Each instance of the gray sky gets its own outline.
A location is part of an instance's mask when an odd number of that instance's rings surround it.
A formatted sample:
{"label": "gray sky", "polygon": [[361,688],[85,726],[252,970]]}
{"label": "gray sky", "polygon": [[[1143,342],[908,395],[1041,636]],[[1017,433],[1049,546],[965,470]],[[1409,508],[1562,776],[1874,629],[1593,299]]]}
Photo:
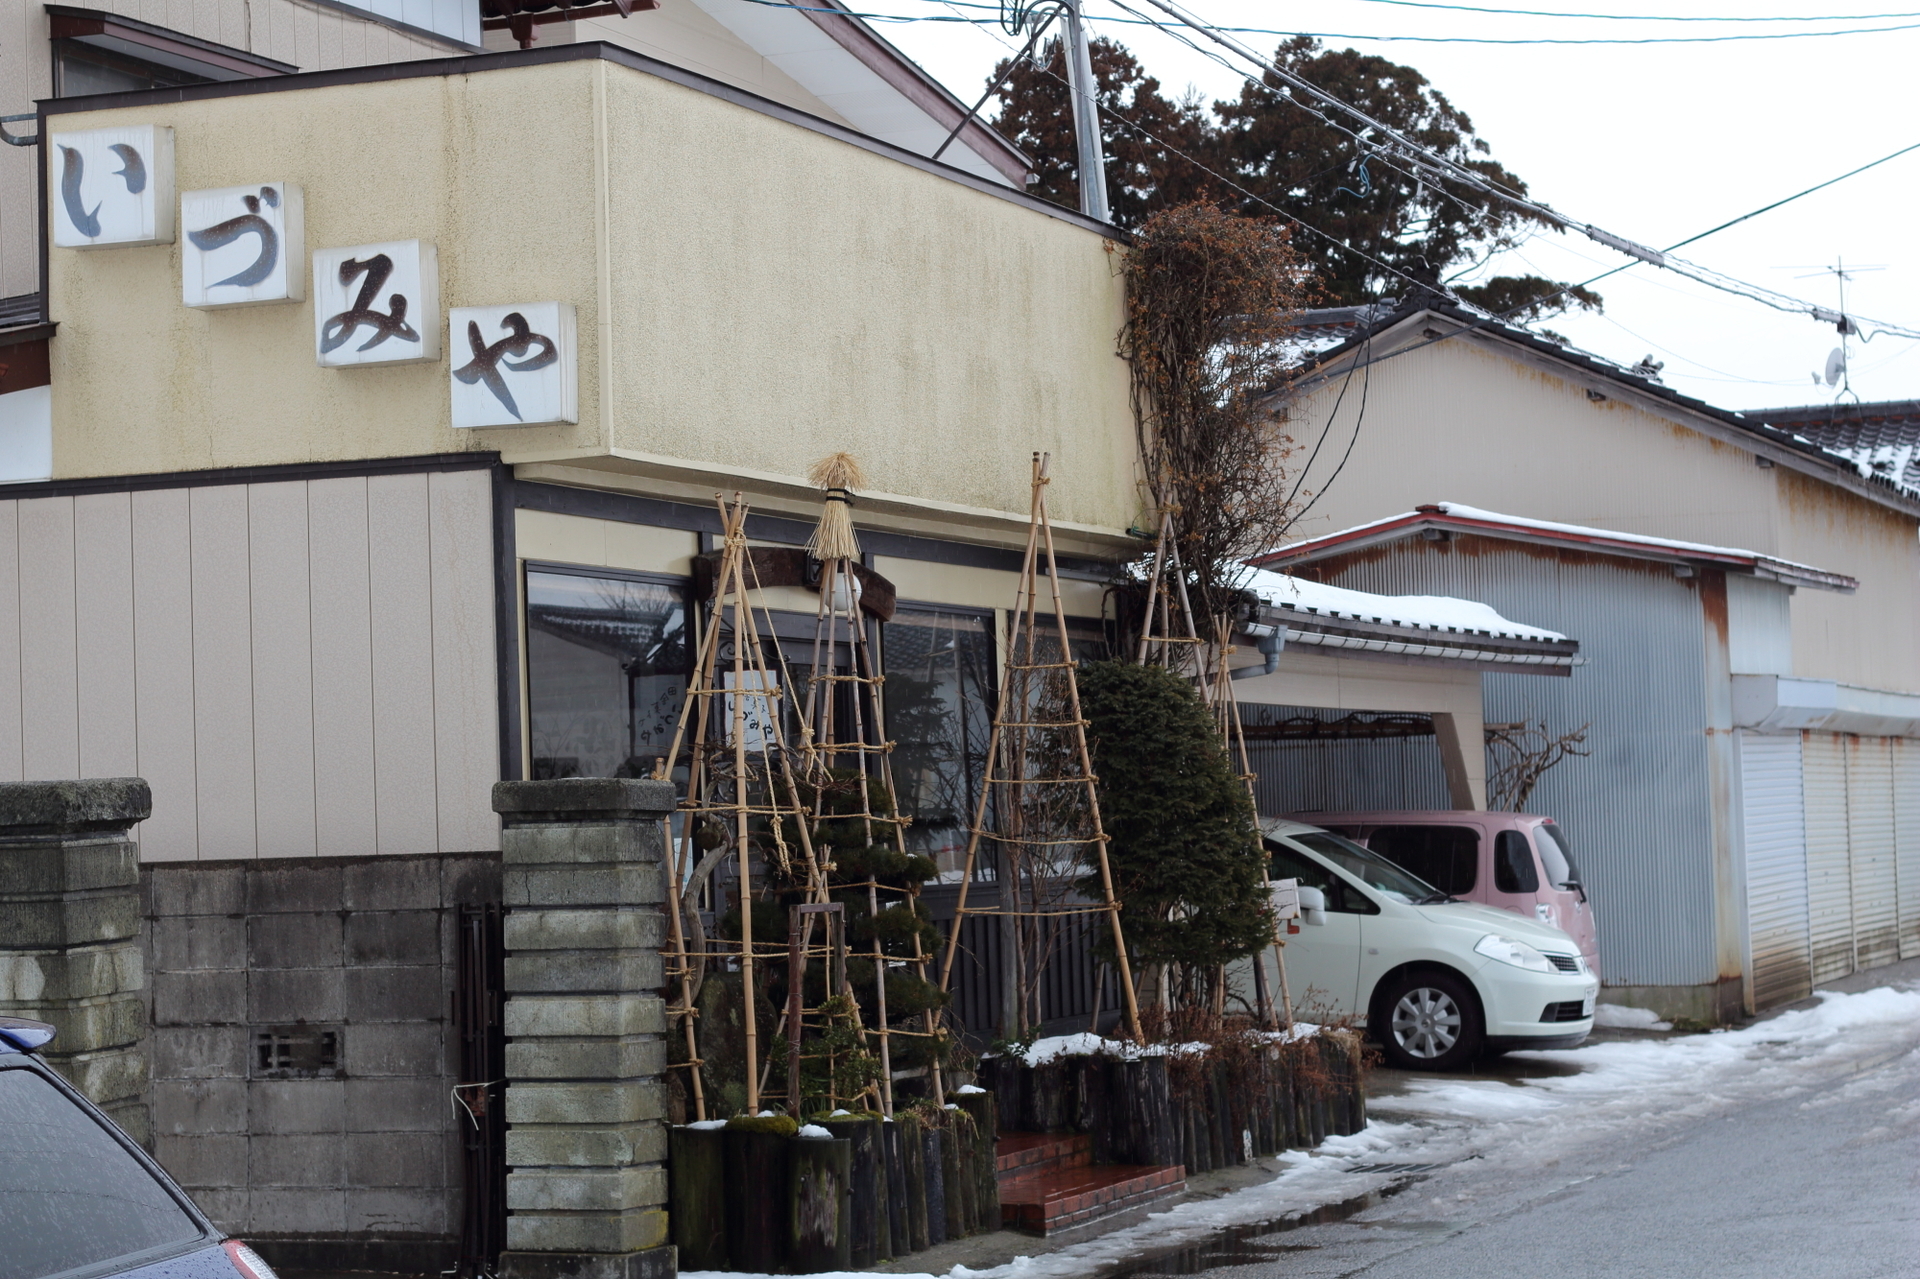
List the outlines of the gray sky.
{"label": "gray sky", "polygon": [[[1181,0],[1186,9],[1219,26],[1383,36],[1628,39],[1912,26],[1906,31],[1718,43],[1560,46],[1326,39],[1416,67],[1470,119],[1497,159],[1529,183],[1532,195],[1568,215],[1659,248],[1920,140],[1920,115],[1911,108],[1920,67],[1920,5],[1906,18],[1767,23],[1616,21],[1447,11],[1360,0],[1282,6],[1269,0]],[[1838,393],[1812,380],[1840,339],[1832,328],[1641,265],[1596,286],[1606,299],[1604,315],[1569,314],[1547,323],[1582,348],[1630,364],[1649,354],[1665,363],[1665,384],[1730,409],[1827,402]],[[1920,330],[1920,246],[1912,232],[1920,188],[1920,150],[1688,248],[1681,255],[1719,272],[1827,306],[1838,305],[1837,280],[1815,272],[1838,261],[1867,267],[1847,287],[1848,312]],[[969,102],[983,89],[994,62],[1022,42],[998,28],[922,22],[875,25]],[[1126,17],[1110,0],[1086,0],[1093,27],[1126,43],[1175,96],[1191,85],[1211,99],[1237,94],[1240,75],[1158,31],[1113,20]],[[1486,7],[1617,14],[1742,15],[1897,14],[1901,5],[1839,0],[1797,9],[1787,0],[1751,7],[1734,0],[1593,0],[1474,0]],[[1489,264],[1485,272],[1586,279],[1625,260],[1583,237],[1543,232]],[[1851,384],[1862,400],[1920,398],[1920,342],[1883,335],[1851,347]],[[990,17],[995,11],[928,0],[881,0],[861,12]],[[1238,38],[1268,54],[1282,37],[1245,33]]]}

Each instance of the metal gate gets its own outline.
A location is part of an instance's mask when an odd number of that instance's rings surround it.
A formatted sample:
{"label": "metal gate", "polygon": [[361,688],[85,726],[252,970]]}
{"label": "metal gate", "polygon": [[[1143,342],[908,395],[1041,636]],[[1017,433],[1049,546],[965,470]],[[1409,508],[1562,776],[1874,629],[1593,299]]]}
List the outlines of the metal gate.
{"label": "metal gate", "polygon": [[1897,888],[1892,756],[1886,737],[1847,737],[1847,794],[1855,969],[1865,969],[1896,961],[1899,957]]}
{"label": "metal gate", "polygon": [[1906,739],[1892,739],[1892,745],[1900,959],[1920,958],[1920,742]]}
{"label": "metal gate", "polygon": [[1752,995],[1756,1008],[1764,1008],[1803,997],[1811,991],[1808,928],[1807,851],[1802,789],[1801,738],[1741,734],[1739,741]]}
{"label": "metal gate", "polygon": [[1852,883],[1848,847],[1846,754],[1841,738],[1833,734],[1810,732],[1803,734],[1803,799],[1806,834],[1809,925],[1812,979],[1816,985],[1853,972]]}
{"label": "metal gate", "polygon": [[458,1274],[466,1279],[495,1273],[506,1235],[506,1169],[504,1149],[504,958],[502,908],[498,903],[459,906],[452,1022],[458,1045],[458,1081],[455,1092],[462,1145],[463,1202]]}

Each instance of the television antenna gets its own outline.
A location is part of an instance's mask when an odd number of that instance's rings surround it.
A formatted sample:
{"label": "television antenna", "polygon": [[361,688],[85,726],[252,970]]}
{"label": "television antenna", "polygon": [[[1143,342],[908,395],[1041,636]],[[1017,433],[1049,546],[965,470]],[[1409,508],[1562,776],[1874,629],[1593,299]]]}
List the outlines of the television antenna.
{"label": "television antenna", "polygon": [[1860,335],[1860,331],[1847,316],[1845,298],[1846,286],[1856,275],[1888,269],[1885,264],[1845,266],[1843,259],[1836,257],[1834,264],[1818,266],[1795,279],[1808,279],[1829,274],[1834,278],[1838,292],[1840,321],[1837,326],[1842,343],[1830,353],[1823,374],[1815,373],[1813,377],[1816,385],[1824,381],[1828,387],[1838,386],[1837,400],[1839,396],[1850,395],[1859,403],[1859,396],[1850,386],[1849,372],[1850,356],[1850,339]]}

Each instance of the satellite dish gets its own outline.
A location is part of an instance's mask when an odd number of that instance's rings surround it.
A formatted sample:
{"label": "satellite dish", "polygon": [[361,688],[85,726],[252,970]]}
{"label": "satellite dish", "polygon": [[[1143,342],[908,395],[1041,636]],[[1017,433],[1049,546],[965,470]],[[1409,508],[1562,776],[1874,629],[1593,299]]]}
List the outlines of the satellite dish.
{"label": "satellite dish", "polygon": [[1825,368],[1825,382],[1830,387],[1836,385],[1845,373],[1845,354],[1841,348],[1835,348],[1828,357]]}

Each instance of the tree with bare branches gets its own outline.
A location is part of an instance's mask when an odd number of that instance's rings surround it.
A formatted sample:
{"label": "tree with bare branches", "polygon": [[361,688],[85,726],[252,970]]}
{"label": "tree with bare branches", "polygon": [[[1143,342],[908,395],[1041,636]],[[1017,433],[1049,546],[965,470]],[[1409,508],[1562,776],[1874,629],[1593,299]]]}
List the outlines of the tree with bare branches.
{"label": "tree with bare branches", "polygon": [[1500,811],[1523,812],[1542,775],[1569,757],[1588,757],[1592,751],[1585,746],[1590,724],[1553,737],[1544,720],[1536,724],[1529,721],[1485,725],[1485,733],[1490,765],[1487,787],[1489,809]]}

